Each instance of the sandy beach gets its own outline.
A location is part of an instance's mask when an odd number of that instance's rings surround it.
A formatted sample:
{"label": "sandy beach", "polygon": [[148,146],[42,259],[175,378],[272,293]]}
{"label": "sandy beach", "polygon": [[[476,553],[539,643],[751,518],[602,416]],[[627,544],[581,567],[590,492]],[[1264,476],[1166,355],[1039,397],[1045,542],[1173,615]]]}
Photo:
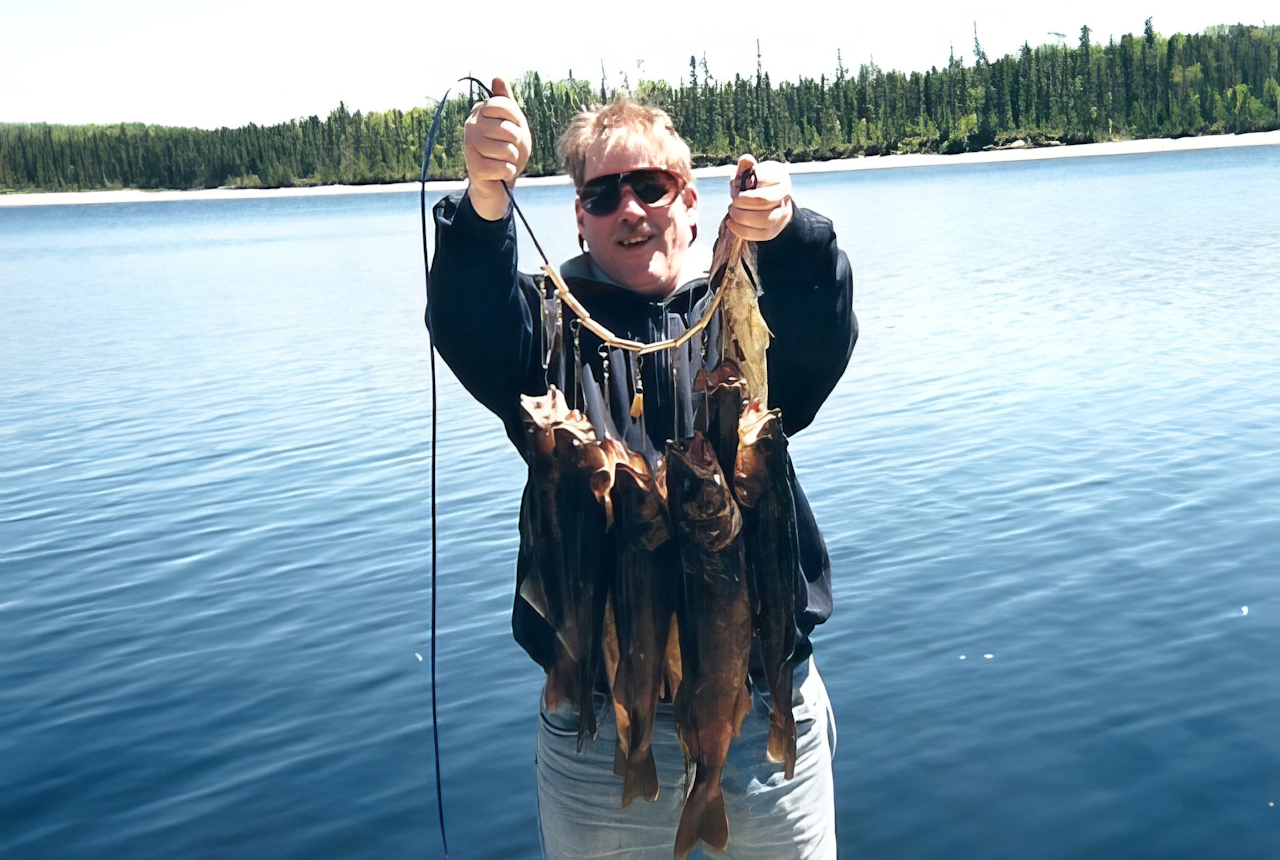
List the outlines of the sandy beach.
{"label": "sandy beach", "polygon": [[[928,154],[906,154],[796,163],[790,166],[792,174],[1009,162],[1061,158],[1109,156],[1248,146],[1280,145],[1280,130],[1240,135],[1213,135],[1175,139],[1162,138],[1075,145],[994,150],[950,155]],[[194,200],[253,199],[342,194],[402,193],[419,189],[418,182],[374,185],[338,185],[261,189],[211,189],[150,191],[133,189],[104,191],[0,194],[0,207]],[[697,178],[712,178],[732,175],[733,164],[694,170]],[[428,182],[428,194],[446,193],[465,187],[465,181]],[[520,179],[522,185],[562,185],[570,182],[566,175]]]}

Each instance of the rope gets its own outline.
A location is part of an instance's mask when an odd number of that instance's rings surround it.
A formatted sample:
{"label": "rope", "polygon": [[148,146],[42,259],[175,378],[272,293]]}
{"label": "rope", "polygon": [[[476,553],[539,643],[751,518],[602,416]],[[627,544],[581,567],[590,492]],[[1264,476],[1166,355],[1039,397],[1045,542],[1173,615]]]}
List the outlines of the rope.
{"label": "rope", "polygon": [[[436,358],[432,318],[429,307],[426,316],[430,359],[431,403],[430,511],[431,523],[431,575],[430,658],[432,722],[436,789],[439,823],[445,860],[451,860],[447,839],[443,803],[437,698],[437,571],[438,567],[437,540],[437,468],[438,412]],[[430,275],[425,188],[430,159],[445,104],[449,95],[448,91],[438,104],[423,152],[423,161],[420,176],[420,201],[423,255],[428,305],[430,302]]]}
{"label": "rope", "polygon": [[[678,337],[649,343],[619,337],[605,326],[594,320],[584,306],[573,295],[561,277],[558,269],[551,264],[514,197],[511,186],[503,179],[503,187],[515,212],[519,217],[544,263],[543,271],[555,286],[555,294],[570,308],[585,327],[609,346],[625,350],[641,356],[679,348],[683,346],[706,327],[720,303],[723,291],[718,288],[718,283],[709,284],[709,289],[714,290],[712,303],[700,319]],[[746,240],[734,235],[726,268],[719,273],[722,280],[725,273],[737,266]],[[757,178],[752,168],[738,177],[740,190],[755,189]],[[492,90],[476,78],[468,76],[458,79],[478,85],[488,98],[493,96]]]}
{"label": "rope", "polygon": [[[562,278],[557,267],[551,264],[515,200],[511,187],[503,179],[502,183],[514,210],[522,222],[544,263],[543,271],[555,286],[555,295],[572,310],[582,325],[602,340],[604,344],[643,356],[682,347],[708,325],[722,299],[723,291],[717,287],[720,282],[709,284],[709,289],[714,291],[712,302],[700,319],[679,336],[649,343],[619,337],[605,326],[593,319],[591,315],[572,293]],[[734,235],[727,266],[712,276],[714,281],[717,274],[722,277],[739,263],[746,240]],[[754,174],[749,172],[744,177],[750,175],[754,180]]]}

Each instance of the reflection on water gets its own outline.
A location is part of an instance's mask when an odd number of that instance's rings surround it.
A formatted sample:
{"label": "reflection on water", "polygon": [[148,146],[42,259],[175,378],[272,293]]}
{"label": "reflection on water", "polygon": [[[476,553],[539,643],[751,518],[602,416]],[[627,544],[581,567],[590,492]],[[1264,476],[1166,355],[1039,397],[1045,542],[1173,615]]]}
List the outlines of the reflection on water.
{"label": "reflection on water", "polygon": [[[1276,684],[1280,405],[1280,218],[1266,189],[1280,187],[1280,151],[1264,148],[796,177],[796,201],[831,216],[855,267],[862,335],[850,369],[813,427],[793,441],[795,461],[833,553],[837,613],[814,640],[841,729],[835,776],[842,854],[888,858],[1161,857],[1268,857],[1278,833],[1280,685]],[[7,857],[436,857],[427,663],[428,585],[428,394],[416,195],[0,209],[0,452],[0,853]],[[440,656],[445,799],[456,857],[535,857],[533,743],[539,672],[512,640],[509,625],[521,463],[492,419],[441,368]],[[568,188],[523,189],[522,204],[553,257],[575,253]],[[728,201],[717,179],[701,187],[704,229]]]}

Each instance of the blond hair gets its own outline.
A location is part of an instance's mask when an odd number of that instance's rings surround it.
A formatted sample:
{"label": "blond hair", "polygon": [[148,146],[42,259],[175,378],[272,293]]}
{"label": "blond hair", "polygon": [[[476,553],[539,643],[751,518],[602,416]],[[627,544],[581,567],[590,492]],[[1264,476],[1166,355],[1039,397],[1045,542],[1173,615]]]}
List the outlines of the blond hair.
{"label": "blond hair", "polygon": [[619,97],[606,106],[577,113],[557,141],[556,149],[566,171],[572,177],[575,187],[580,188],[586,180],[587,161],[591,148],[601,142],[607,149],[627,138],[641,137],[651,145],[651,154],[662,166],[681,177],[689,185],[693,184],[690,149],[677,132],[669,115],[661,109],[640,104],[626,97]]}

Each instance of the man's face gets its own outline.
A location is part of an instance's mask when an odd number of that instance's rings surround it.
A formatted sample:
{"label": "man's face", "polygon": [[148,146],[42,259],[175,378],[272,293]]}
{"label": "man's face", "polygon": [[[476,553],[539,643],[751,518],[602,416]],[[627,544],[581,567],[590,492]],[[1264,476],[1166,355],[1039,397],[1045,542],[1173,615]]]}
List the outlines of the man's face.
{"label": "man's face", "polygon": [[[676,288],[696,217],[697,195],[695,187],[686,187],[671,204],[653,207],[645,205],[628,185],[623,185],[621,205],[610,215],[596,216],[586,213],[579,200],[574,202],[579,232],[586,241],[592,260],[617,283],[635,292],[652,297],[666,297]],[[632,135],[597,141],[589,151],[584,181],[643,168],[668,167],[661,160],[657,146],[644,136]]]}

